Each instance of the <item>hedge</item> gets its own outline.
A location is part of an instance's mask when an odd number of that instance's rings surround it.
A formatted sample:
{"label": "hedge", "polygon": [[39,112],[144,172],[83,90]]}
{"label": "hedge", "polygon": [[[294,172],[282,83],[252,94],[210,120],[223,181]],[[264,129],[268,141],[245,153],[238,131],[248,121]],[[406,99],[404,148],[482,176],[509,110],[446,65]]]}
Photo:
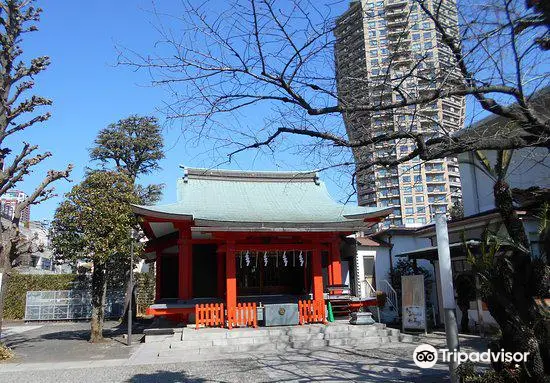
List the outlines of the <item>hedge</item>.
{"label": "hedge", "polygon": [[[26,291],[32,291],[57,290],[69,290],[73,288],[86,289],[87,285],[84,277],[73,274],[20,274],[13,271],[8,280],[4,303],[4,319],[9,320],[13,320],[24,319],[25,311]],[[154,272],[147,273],[135,273],[137,288],[137,313],[143,315],[146,308],[154,302],[155,294],[155,281]]]}
{"label": "hedge", "polygon": [[71,274],[50,274],[44,275],[11,273],[7,285],[6,293],[4,299],[4,319],[10,320],[23,319],[25,315],[25,311],[26,291],[56,290],[69,290],[78,280],[77,275]]}

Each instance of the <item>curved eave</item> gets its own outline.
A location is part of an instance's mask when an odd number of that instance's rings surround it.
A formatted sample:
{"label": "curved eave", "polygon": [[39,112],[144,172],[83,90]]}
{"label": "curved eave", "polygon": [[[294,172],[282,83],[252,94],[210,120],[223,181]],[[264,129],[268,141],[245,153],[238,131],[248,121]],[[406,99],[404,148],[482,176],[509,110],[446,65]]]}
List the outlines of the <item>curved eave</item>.
{"label": "curved eave", "polygon": [[134,214],[144,216],[156,218],[160,219],[173,220],[193,220],[193,216],[184,214],[169,213],[142,206],[138,205],[132,205],[132,209]]}
{"label": "curved eave", "polygon": [[299,229],[305,230],[306,229],[319,231],[326,228],[349,230],[360,230],[370,225],[366,221],[377,218],[385,217],[392,212],[392,208],[388,208],[364,213],[342,215],[346,220],[330,221],[264,221],[220,220],[204,219],[187,214],[170,213],[138,205],[131,205],[135,214],[142,216],[165,220],[184,221],[194,221],[196,226],[221,227],[265,228],[272,231],[274,228]]}
{"label": "curved eave", "polygon": [[373,218],[384,217],[392,213],[393,209],[392,207],[391,207],[383,209],[374,211],[366,213],[348,214],[344,214],[343,216],[348,219],[369,219]]}

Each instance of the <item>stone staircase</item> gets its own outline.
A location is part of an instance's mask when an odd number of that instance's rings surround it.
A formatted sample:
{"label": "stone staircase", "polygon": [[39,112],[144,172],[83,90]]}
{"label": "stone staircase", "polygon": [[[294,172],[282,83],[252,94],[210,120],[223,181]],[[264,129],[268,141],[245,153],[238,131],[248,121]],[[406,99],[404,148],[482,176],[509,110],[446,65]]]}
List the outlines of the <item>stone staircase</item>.
{"label": "stone staircase", "polygon": [[299,326],[260,328],[238,328],[230,330],[217,328],[207,328],[196,330],[192,328],[176,328],[172,335],[146,335],[145,339],[146,343],[160,342],[156,348],[158,357],[174,357],[178,355],[201,354],[214,354],[260,352],[276,352],[281,351],[322,349],[328,347],[377,348],[384,344],[399,342],[410,342],[414,340],[413,336],[401,333],[396,329],[387,328],[384,324],[376,323],[372,325],[351,325],[344,322],[336,322],[326,325],[316,324]]}

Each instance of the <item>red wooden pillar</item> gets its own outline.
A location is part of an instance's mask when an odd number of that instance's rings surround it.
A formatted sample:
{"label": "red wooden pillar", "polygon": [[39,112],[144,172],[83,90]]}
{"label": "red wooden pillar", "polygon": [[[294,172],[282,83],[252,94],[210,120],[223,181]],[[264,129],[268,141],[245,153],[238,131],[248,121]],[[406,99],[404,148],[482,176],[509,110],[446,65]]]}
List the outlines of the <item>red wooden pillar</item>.
{"label": "red wooden pillar", "polygon": [[155,301],[157,301],[161,299],[162,295],[161,287],[162,275],[162,251],[158,250],[156,250],[155,272]]}
{"label": "red wooden pillar", "polygon": [[331,249],[330,254],[329,263],[332,267],[331,266],[332,274],[332,284],[337,285],[342,284],[342,273],[341,269],[340,250],[340,242],[339,238],[331,241]]}
{"label": "red wooden pillar", "polygon": [[327,272],[328,278],[328,285],[332,285],[335,284],[333,277],[333,271],[331,254],[329,251],[328,258]]}
{"label": "red wooden pillar", "polygon": [[181,227],[179,230],[178,251],[178,298],[184,300],[192,298],[192,248],[190,240],[191,238],[191,234],[190,229]]}
{"label": "red wooden pillar", "polygon": [[236,272],[235,249],[235,241],[226,241],[226,260],[225,264],[226,276],[226,302],[227,314],[228,326],[231,330],[232,325],[235,321],[235,317],[237,304],[237,295]]}
{"label": "red wooden pillar", "polygon": [[222,299],[224,298],[225,290],[226,286],[225,269],[225,254],[221,252],[217,252],[217,296]]}
{"label": "red wooden pillar", "polygon": [[324,294],[323,284],[322,267],[321,250],[319,245],[317,245],[313,248],[311,261],[312,267],[313,291],[313,297],[315,301],[324,301],[323,292]]}

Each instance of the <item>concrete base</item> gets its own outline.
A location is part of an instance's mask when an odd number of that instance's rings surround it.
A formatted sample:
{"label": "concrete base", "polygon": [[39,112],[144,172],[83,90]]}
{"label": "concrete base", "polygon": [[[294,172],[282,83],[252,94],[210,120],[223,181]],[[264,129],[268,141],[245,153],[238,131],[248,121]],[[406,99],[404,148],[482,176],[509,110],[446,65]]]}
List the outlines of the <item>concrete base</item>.
{"label": "concrete base", "polygon": [[374,319],[372,317],[372,313],[368,312],[353,312],[352,314],[351,312],[350,324],[357,325],[371,325],[375,323]]}

